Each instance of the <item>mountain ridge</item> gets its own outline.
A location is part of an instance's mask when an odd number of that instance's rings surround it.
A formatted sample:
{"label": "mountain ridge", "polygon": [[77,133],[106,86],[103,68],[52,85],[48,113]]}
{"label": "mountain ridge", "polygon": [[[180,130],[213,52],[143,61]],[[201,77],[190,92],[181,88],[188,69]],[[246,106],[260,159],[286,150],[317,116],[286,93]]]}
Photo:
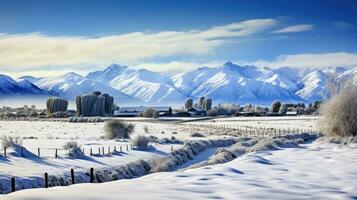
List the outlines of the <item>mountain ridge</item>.
{"label": "mountain ridge", "polygon": [[71,72],[65,74],[60,76],[38,78],[29,76],[18,78],[22,81],[26,80],[27,86],[31,83],[39,89],[45,91],[50,91],[66,98],[72,99],[77,95],[94,90],[98,90],[113,95],[118,103],[131,102],[149,104],[183,103],[186,98],[198,98],[202,95],[213,99],[214,103],[254,103],[267,104],[274,100],[278,100],[288,102],[308,102],[323,99],[326,95],[328,76],[335,74],[342,77],[348,74],[356,74],[354,69],[350,70],[340,67],[336,67],[303,69],[288,67],[275,68],[237,65],[232,62],[228,61],[224,65],[216,67],[200,67],[185,73],[170,74],[151,71],[144,69],[138,69],[126,66],[116,64],[112,64],[104,69],[91,72],[84,76]]}

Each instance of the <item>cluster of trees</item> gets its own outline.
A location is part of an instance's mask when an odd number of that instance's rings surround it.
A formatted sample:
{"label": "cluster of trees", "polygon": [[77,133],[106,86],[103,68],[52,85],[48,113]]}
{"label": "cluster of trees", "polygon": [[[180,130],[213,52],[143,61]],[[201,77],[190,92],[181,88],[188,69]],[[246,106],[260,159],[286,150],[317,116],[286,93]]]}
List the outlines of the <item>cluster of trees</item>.
{"label": "cluster of trees", "polygon": [[320,106],[322,102],[320,101],[315,101],[314,103],[310,103],[307,107],[304,103],[282,103],[279,101],[274,101],[269,109],[268,107],[267,107],[248,104],[241,106],[237,104],[219,104],[215,106],[210,110],[206,113],[210,116],[217,116],[221,115],[228,116],[235,116],[241,113],[254,113],[258,115],[265,115],[269,113],[272,113],[278,115],[284,115],[289,111],[297,111],[297,114],[300,115],[304,114],[308,115],[316,113]]}
{"label": "cluster of trees", "polygon": [[239,105],[235,104],[217,104],[219,105],[215,106],[207,112],[207,115],[212,116],[226,115],[229,116],[235,115],[241,111],[241,107]]}
{"label": "cluster of trees", "polygon": [[107,94],[103,94],[98,91],[89,94],[81,95],[80,95],[76,97],[77,115],[80,116],[111,116],[113,112],[114,106],[113,107],[114,102],[114,98],[111,96]]}
{"label": "cluster of trees", "polygon": [[289,111],[296,111],[298,115],[307,114],[305,115],[310,115],[315,113],[319,110],[320,106],[322,103],[322,101],[316,101],[313,103],[309,103],[308,107],[307,105],[306,107],[304,103],[295,103],[297,104],[291,103],[285,103],[283,104],[279,101],[274,101],[271,106],[270,111],[272,113],[281,114],[279,115],[284,115]]}
{"label": "cluster of trees", "polygon": [[46,108],[49,116],[57,112],[66,112],[68,107],[68,101],[62,98],[54,97],[50,97],[52,98],[48,98],[46,102]]}
{"label": "cluster of trees", "polygon": [[190,99],[192,98],[186,100],[184,106],[185,110],[188,110],[194,107],[195,108],[202,109],[200,110],[208,111],[212,109],[212,99],[210,98],[200,97],[198,101],[198,103],[193,104],[193,99]]}
{"label": "cluster of trees", "polygon": [[46,116],[46,114],[45,110],[38,110],[34,105],[30,107],[26,106],[16,108],[6,107],[5,106],[0,109],[0,119],[5,119],[3,118],[9,119],[24,118],[33,117]]}

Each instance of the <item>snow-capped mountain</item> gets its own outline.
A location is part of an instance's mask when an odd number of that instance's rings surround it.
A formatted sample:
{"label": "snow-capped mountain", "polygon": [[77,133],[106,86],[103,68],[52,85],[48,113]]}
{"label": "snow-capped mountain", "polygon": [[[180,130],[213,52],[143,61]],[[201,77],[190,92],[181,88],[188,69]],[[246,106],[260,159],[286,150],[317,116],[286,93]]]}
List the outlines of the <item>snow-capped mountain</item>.
{"label": "snow-capped mountain", "polygon": [[73,100],[77,95],[98,90],[113,95],[115,98],[116,103],[139,103],[154,104],[177,103],[182,102],[187,98],[197,98],[204,96],[212,98],[215,103],[231,102],[234,103],[256,103],[267,104],[275,100],[279,100],[289,102],[313,101],[322,99],[328,96],[327,91],[327,85],[329,81],[329,77],[333,75],[342,79],[353,79],[355,84],[357,84],[357,68],[347,70],[341,67],[317,68],[303,69],[287,67],[275,68],[248,66],[240,66],[228,61],[222,66],[212,68],[208,67],[202,67],[185,73],[173,74],[160,73],[151,71],[113,64],[102,70],[91,72],[86,77],[72,72],[64,75],[51,77],[39,78],[28,76],[19,78],[17,82],[6,76],[1,77],[0,93],[19,93],[20,88],[32,91],[34,93],[44,91],[49,91],[63,97]]}
{"label": "snow-capped mountain", "polygon": [[160,73],[150,71],[142,69],[135,69],[123,66],[113,64],[109,66],[109,67],[102,71],[97,71],[89,74],[85,77],[90,79],[106,84],[111,87],[143,101],[144,102],[152,103],[171,102],[181,102],[188,97],[188,95],[177,89],[168,75]]}
{"label": "snow-capped mountain", "polygon": [[17,95],[47,95],[51,94],[47,91],[41,89],[29,81],[27,80],[19,80],[18,82],[8,76],[0,74],[0,95],[4,96]]}
{"label": "snow-capped mountain", "polygon": [[54,92],[61,96],[66,98],[72,100],[78,95],[88,93],[95,91],[100,91],[103,93],[107,93],[113,95],[118,103],[121,102],[139,102],[136,99],[123,93],[120,91],[106,85],[100,82],[89,79],[75,73],[71,72],[66,74],[58,76],[44,78],[40,78],[35,81],[34,84],[41,88],[41,89]]}
{"label": "snow-capped mountain", "polygon": [[192,97],[196,98],[202,96],[208,96],[219,102],[236,102],[240,103],[249,102],[260,102],[258,103],[270,102],[273,100],[284,100],[301,101],[302,99],[289,90],[291,88],[284,88],[283,86],[294,88],[290,82],[284,79],[288,83],[285,83],[277,78],[279,76],[266,69],[262,69],[251,66],[240,66],[236,65],[231,62],[228,62],[221,67],[213,68],[203,67],[188,73],[172,76],[176,87],[186,92],[191,94]]}

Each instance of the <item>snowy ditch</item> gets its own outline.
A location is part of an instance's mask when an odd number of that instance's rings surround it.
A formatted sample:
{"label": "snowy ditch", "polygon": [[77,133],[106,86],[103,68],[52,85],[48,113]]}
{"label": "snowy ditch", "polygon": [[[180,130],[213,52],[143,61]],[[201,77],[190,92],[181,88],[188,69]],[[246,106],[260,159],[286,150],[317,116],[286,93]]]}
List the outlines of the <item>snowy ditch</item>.
{"label": "snowy ditch", "polygon": [[[156,161],[161,158],[157,157],[153,157],[152,159],[145,160],[141,159],[124,165],[113,167],[98,168],[94,169],[94,182],[100,183],[122,179],[127,179],[139,177],[150,173],[167,170],[174,170],[174,167],[184,163],[195,158],[193,157],[209,148],[220,147],[226,147],[235,143],[235,139],[224,139],[218,140],[202,140],[188,141],[180,148],[173,151],[168,157],[164,157],[163,159],[173,161],[171,162],[166,162],[167,167],[160,163],[160,167]],[[44,177],[35,176],[33,177],[15,177],[15,182],[16,190],[45,187],[44,181]],[[72,176],[70,172],[66,173],[54,175],[52,174],[48,174],[48,187],[59,186],[66,186],[72,184]],[[74,177],[75,183],[86,183],[90,182],[90,175],[89,171],[76,171]],[[11,181],[10,177],[0,178],[0,193],[5,194],[11,192]],[[21,146],[15,146],[12,155],[20,157]],[[0,159],[7,159],[0,156]]]}
{"label": "snowy ditch", "polygon": [[[195,159],[196,156],[210,148],[218,148],[214,155],[209,158],[205,161],[193,165],[188,168],[192,168],[228,162],[243,154],[258,151],[276,150],[289,147],[299,147],[299,144],[305,143],[314,140],[320,136],[317,134],[310,134],[305,133],[301,134],[269,137],[264,138],[250,137],[243,137],[236,139],[221,139],[199,140],[188,141],[180,148],[175,150],[166,157],[155,156],[150,159],[146,160],[141,159],[127,164],[114,167],[98,168],[94,169],[94,182],[99,183],[123,179],[128,179],[135,178],[152,173],[166,171],[174,171],[181,165],[191,160]],[[44,177],[16,177],[16,190],[32,188],[37,188],[44,187]],[[66,186],[72,184],[72,178],[70,172],[58,175],[53,175],[49,174],[48,179],[48,187],[59,186]],[[74,177],[75,183],[86,183],[90,182],[90,175],[89,171],[76,171]],[[9,193],[11,190],[10,178],[5,178],[0,180],[0,193]]]}

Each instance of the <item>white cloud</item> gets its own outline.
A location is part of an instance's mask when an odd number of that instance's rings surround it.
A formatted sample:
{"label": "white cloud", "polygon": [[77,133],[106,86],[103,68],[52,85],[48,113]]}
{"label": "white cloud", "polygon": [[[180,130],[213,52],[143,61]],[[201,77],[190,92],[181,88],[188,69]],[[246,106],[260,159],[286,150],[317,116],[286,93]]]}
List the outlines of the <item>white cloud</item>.
{"label": "white cloud", "polygon": [[205,30],[173,31],[151,32],[138,32],[100,37],[54,36],[38,33],[18,34],[14,35],[6,34],[0,34],[0,67],[2,72],[14,73],[18,72],[42,70],[55,71],[67,69],[76,70],[87,65],[104,65],[112,63],[124,63],[129,64],[143,62],[157,58],[162,58],[170,56],[191,55],[206,55],[214,52],[216,48],[224,44],[225,40],[234,37],[243,37],[259,33],[277,24],[276,19],[256,19],[239,22],[221,26],[212,27]]}
{"label": "white cloud", "polygon": [[339,52],[335,52],[331,53],[326,53],[318,54],[308,53],[302,54],[284,55],[280,56],[275,59],[271,61],[261,60],[252,62],[246,64],[251,64],[259,66],[280,67],[284,66],[297,67],[327,67],[331,66],[335,67],[339,66],[344,67],[357,67],[357,53]]}
{"label": "white cloud", "polygon": [[309,24],[298,24],[300,25],[295,25],[286,27],[275,31],[272,32],[274,33],[287,33],[302,32],[309,31],[313,29],[313,25]]}
{"label": "white cloud", "polygon": [[350,23],[345,21],[333,21],[331,24],[335,27],[337,28],[346,29],[352,28],[354,26]]}

